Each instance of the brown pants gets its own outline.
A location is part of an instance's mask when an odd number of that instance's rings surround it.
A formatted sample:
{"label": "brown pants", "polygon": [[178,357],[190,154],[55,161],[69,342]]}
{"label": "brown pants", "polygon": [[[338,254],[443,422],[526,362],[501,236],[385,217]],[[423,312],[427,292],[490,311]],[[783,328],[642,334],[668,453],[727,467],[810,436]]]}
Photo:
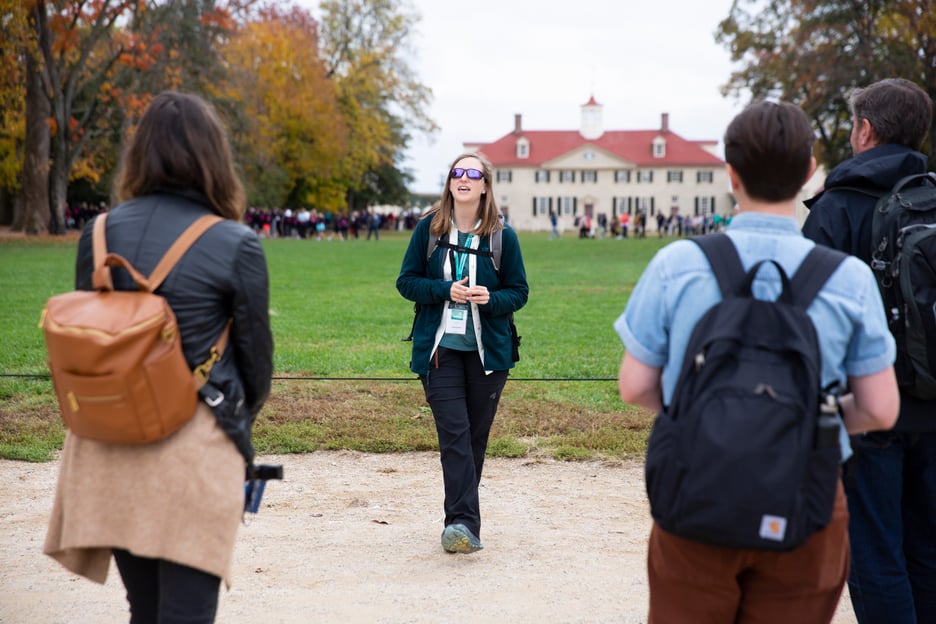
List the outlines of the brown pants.
{"label": "brown pants", "polygon": [[785,624],[792,622],[822,624],[832,621],[846,579],[849,565],[848,516],[843,489],[839,483],[832,520],[828,526],[812,535],[803,546],[788,552],[736,549],[712,546],[680,538],[666,532],[654,523],[649,540],[648,567],[650,594],[648,624]]}

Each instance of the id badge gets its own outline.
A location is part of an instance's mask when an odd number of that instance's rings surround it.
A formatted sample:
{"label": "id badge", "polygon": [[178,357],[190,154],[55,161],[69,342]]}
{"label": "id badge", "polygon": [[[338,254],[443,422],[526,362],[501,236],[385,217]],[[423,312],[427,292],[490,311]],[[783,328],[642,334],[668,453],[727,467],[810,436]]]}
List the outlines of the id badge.
{"label": "id badge", "polygon": [[445,333],[462,335],[466,334],[468,313],[468,304],[450,303],[447,317],[446,318]]}

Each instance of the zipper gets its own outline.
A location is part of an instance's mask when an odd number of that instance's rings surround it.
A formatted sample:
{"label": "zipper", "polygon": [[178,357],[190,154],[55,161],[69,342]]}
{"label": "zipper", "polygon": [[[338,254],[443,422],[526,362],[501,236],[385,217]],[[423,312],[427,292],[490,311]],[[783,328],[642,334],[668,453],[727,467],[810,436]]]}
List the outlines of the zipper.
{"label": "zipper", "polygon": [[100,403],[115,402],[123,399],[122,395],[85,396],[76,395],[73,391],[69,391],[65,394],[72,411],[77,413],[80,409],[80,403]]}

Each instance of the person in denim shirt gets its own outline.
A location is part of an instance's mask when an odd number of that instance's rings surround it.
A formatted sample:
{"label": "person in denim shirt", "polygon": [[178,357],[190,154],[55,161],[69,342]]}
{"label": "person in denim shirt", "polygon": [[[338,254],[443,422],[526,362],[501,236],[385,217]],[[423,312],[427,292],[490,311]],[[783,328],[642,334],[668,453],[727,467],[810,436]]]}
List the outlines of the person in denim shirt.
{"label": "person in denim shirt", "polygon": [[[847,511],[840,483],[831,522],[800,547],[788,552],[735,549],[708,545],[676,537],[654,524],[647,549],[650,592],[649,623],[714,622],[792,622],[828,623],[834,615],[845,581],[848,563]],[[763,101],[750,105],[731,122],[725,136],[727,171],[740,211],[726,230],[747,271],[758,260],[773,259],[791,276],[815,243],[803,237],[794,218],[796,194],[816,168],[811,152],[815,137],[806,115],[792,104]],[[671,400],[689,337],[699,318],[721,298],[718,284],[701,249],[690,241],[676,241],[657,252],[640,279],[615,327],[626,347],[618,378],[622,400],[656,411]],[[896,345],[887,329],[879,294],[869,268],[855,257],[845,259],[807,310],[817,330],[822,358],[822,384],[848,381],[850,392],[841,397],[842,418],[849,434],[892,427],[898,410],[898,395],[893,369]],[[753,284],[758,298],[775,298],[782,289],[777,271],[765,266]]]}

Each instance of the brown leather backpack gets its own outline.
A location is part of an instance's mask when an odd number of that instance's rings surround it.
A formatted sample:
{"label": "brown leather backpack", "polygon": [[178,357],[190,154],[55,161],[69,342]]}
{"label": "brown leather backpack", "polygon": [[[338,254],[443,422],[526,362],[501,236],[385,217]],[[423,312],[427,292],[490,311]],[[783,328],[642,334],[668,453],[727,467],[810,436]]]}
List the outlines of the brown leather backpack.
{"label": "brown leather backpack", "polygon": [[[193,371],[189,369],[183,354],[176,318],[166,299],[154,292],[188,248],[209,228],[223,219],[214,215],[205,215],[192,224],[173,244],[148,278],[143,277],[123,256],[106,252],[105,213],[96,218],[93,234],[94,270],[92,291],[77,291],[51,297],[47,302],[40,323],[45,335],[49,367],[65,425],[74,435],[103,442],[119,444],[144,444],[165,438],[180,428],[194,416],[198,400],[198,389],[206,382],[212,366],[221,357],[229,335],[229,324],[212,348],[209,359]],[[115,291],[111,276],[111,267],[121,266],[131,274],[139,291]]]}

